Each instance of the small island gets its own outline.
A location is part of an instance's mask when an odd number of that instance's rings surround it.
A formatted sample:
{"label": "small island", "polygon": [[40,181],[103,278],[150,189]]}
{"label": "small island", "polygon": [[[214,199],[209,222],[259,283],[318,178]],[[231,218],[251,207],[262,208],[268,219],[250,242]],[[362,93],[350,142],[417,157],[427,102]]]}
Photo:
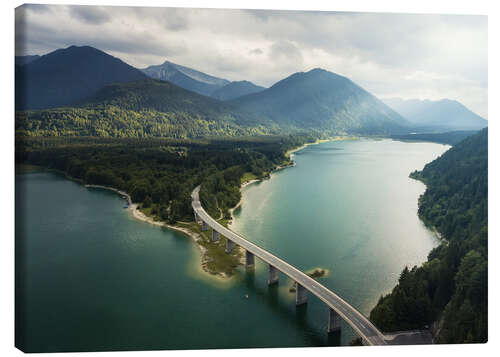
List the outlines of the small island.
{"label": "small island", "polygon": [[[305,274],[314,279],[317,279],[328,276],[329,272],[329,270],[324,268],[315,268],[311,270],[306,272],[307,273]],[[290,294],[291,293],[295,293],[297,288],[296,285],[298,284],[294,281],[292,285],[289,289]]]}

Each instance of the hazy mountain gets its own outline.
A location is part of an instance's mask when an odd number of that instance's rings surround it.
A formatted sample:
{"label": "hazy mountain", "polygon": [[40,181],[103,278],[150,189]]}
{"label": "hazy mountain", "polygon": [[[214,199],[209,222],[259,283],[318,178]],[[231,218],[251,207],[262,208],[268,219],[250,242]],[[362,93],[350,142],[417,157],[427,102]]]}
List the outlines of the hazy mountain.
{"label": "hazy mountain", "polygon": [[430,100],[426,100],[410,99],[406,100],[399,98],[385,98],[381,100],[389,106],[406,118],[411,122],[411,118],[429,107],[434,103]]}
{"label": "hazy mountain", "polygon": [[95,94],[97,90],[108,84],[122,82],[134,81],[147,78],[142,72],[117,58],[111,56],[100,50],[87,46],[72,46],[65,49],[59,49],[41,57],[35,61],[22,66],[16,66],[16,109],[35,109],[71,105],[80,101],[85,98]]}
{"label": "hazy mountain", "polygon": [[202,72],[183,66],[167,61],[166,60],[163,64],[150,66],[141,70],[150,78],[171,82],[183,88],[209,97],[214,91],[230,83],[228,80],[223,79],[208,75]]}
{"label": "hazy mountain", "polygon": [[246,95],[259,92],[267,88],[265,88],[254,84],[248,81],[234,81],[215,91],[211,95],[213,98],[224,101],[234,99]]}
{"label": "hazy mountain", "polygon": [[229,102],[242,110],[254,112],[270,119],[283,128],[310,129],[332,133],[357,133],[374,134],[407,132],[404,126],[408,124],[404,118],[372,95],[345,77],[320,69],[314,69],[308,72],[302,72],[296,73],[278,82],[268,89],[238,98]]}
{"label": "hazy mountain", "polygon": [[41,57],[38,55],[28,55],[24,56],[15,56],[15,65],[18,66],[22,66],[36,60]]}
{"label": "hazy mountain", "polygon": [[437,101],[423,100],[405,100],[397,98],[387,99],[383,101],[406,118],[413,124],[419,127],[432,128],[444,130],[477,130],[485,127],[489,124],[485,119],[476,114],[460,103],[453,100],[445,99]]}

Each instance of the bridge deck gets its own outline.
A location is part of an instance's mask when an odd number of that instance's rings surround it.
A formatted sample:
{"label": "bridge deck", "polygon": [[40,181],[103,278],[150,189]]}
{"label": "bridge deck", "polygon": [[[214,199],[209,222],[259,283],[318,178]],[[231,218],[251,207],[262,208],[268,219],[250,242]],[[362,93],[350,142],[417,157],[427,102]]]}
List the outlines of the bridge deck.
{"label": "bridge deck", "polygon": [[213,229],[243,248],[258,257],[265,262],[273,266],[293,280],[300,284],[334,310],[364,339],[367,344],[372,345],[385,345],[386,341],[383,334],[361,313],[337,295],[304,273],[267,251],[250,242],[243,237],[223,226],[211,217],[203,208],[199,200],[199,195],[200,185],[192,192],[192,206],[197,215]]}

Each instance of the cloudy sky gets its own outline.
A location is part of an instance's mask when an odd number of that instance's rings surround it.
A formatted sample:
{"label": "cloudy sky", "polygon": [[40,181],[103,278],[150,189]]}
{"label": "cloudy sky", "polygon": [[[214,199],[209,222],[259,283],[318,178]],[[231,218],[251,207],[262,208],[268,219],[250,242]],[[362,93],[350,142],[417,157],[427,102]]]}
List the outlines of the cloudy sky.
{"label": "cloudy sky", "polygon": [[230,80],[249,80],[260,85],[268,86],[297,71],[305,71],[318,67],[346,76],[380,98],[456,99],[487,119],[488,61],[487,30],[487,17],[464,15],[433,15],[290,11],[115,7],[44,5],[26,5],[16,10],[16,55],[43,54],[72,45],[90,45],[113,55],[138,68],[170,61]]}

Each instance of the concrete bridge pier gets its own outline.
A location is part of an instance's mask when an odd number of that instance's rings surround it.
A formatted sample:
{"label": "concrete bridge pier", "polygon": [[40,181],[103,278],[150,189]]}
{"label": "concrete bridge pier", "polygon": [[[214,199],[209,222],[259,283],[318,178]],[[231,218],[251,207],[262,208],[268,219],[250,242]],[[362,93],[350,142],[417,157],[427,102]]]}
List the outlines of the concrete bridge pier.
{"label": "concrete bridge pier", "polygon": [[234,248],[235,244],[234,242],[230,240],[226,237],[226,247],[225,251],[227,254],[231,253],[233,248]]}
{"label": "concrete bridge pier", "polygon": [[296,285],[297,285],[296,290],[296,304],[297,306],[300,305],[307,303],[307,289],[301,285],[297,282]]}
{"label": "concrete bridge pier", "polygon": [[328,313],[328,333],[340,332],[341,330],[341,318],[339,314],[334,310],[332,308],[328,308],[329,312]]}
{"label": "concrete bridge pier", "polygon": [[212,229],[212,242],[215,242],[219,240],[220,238],[219,232],[215,231],[217,230]]}
{"label": "concrete bridge pier", "polygon": [[272,285],[278,283],[279,280],[278,269],[271,265],[269,265],[269,270],[268,285]]}
{"label": "concrete bridge pier", "polygon": [[195,222],[199,224],[200,222],[201,224],[200,219],[200,218],[196,212],[194,212],[194,214]]}
{"label": "concrete bridge pier", "polygon": [[246,249],[245,258],[245,264],[246,268],[253,267],[255,266],[255,258],[254,254],[253,254],[247,250]]}
{"label": "concrete bridge pier", "polygon": [[201,230],[203,231],[207,231],[209,229],[209,225],[204,221],[202,221],[202,226]]}

